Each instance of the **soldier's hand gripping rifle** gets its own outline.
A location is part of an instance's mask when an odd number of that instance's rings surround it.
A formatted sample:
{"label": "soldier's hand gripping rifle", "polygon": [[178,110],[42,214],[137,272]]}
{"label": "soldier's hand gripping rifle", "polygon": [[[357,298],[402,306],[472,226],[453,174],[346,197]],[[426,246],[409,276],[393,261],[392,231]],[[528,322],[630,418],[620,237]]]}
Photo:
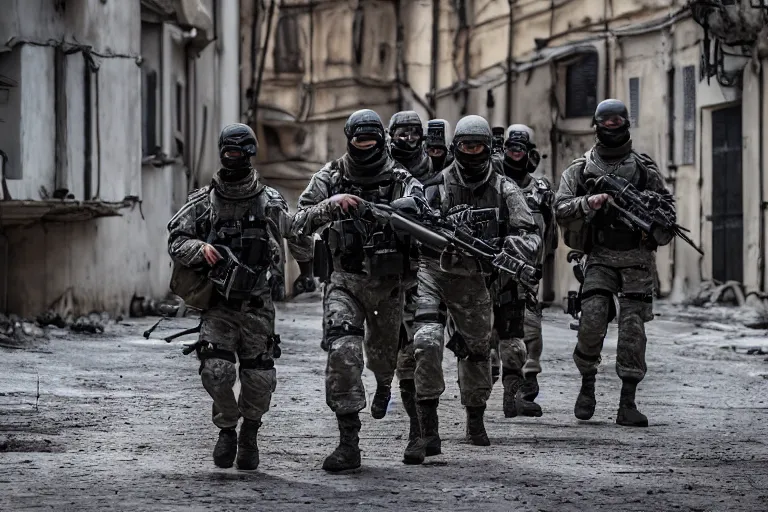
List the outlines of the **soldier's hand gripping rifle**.
{"label": "soldier's hand gripping rifle", "polygon": [[475,258],[484,268],[497,270],[509,274],[531,295],[535,297],[534,289],[541,276],[540,271],[534,266],[475,237],[466,229],[442,219],[438,216],[427,216],[423,219],[396,209],[388,205],[375,204],[366,202],[362,204],[361,214],[368,210],[378,222],[390,224],[393,230],[409,234],[415,240],[437,252],[456,250],[463,252]]}
{"label": "soldier's hand gripping rifle", "polygon": [[607,193],[610,197],[608,204],[616,211],[618,219],[632,229],[644,233],[646,237],[654,241],[656,245],[665,245],[675,236],[679,237],[703,256],[703,251],[696,245],[687,234],[691,231],[676,223],[674,213],[668,207],[658,194],[646,191],[641,193],[628,180],[615,175],[610,174],[588,180],[585,184],[591,194]]}

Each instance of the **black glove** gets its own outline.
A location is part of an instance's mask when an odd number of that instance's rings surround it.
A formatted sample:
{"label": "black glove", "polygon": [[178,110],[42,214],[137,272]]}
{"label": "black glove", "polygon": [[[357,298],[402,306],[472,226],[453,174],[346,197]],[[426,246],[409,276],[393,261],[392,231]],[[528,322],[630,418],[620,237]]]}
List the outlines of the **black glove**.
{"label": "black glove", "polygon": [[412,196],[406,196],[394,200],[390,203],[390,207],[403,214],[416,216],[421,214],[424,208],[423,203],[418,199]]}

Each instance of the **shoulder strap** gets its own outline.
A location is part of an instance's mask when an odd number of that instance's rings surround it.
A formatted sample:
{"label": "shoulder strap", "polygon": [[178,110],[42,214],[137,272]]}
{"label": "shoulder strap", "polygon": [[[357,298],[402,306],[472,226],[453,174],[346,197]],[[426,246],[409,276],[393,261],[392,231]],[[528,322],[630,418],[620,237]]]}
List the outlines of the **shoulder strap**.
{"label": "shoulder strap", "polygon": [[644,191],[647,185],[648,177],[649,172],[647,166],[644,164],[642,156],[636,153],[634,155],[635,160],[639,173],[637,188],[640,191]]}

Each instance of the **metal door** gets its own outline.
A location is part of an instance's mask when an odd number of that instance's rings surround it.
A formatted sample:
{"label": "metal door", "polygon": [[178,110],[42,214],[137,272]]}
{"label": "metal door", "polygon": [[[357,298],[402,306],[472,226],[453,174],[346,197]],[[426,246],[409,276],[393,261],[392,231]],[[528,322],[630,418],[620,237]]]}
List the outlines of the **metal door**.
{"label": "metal door", "polygon": [[712,275],[715,280],[722,281],[734,280],[739,282],[743,281],[743,202],[742,179],[742,120],[741,105],[712,111]]}

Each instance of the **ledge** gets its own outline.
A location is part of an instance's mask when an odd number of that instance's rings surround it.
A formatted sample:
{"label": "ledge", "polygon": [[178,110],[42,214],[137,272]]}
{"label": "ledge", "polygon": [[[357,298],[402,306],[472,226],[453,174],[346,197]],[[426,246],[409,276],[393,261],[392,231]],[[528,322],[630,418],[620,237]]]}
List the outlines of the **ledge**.
{"label": "ledge", "polygon": [[0,227],[16,227],[39,223],[56,222],[65,223],[80,222],[102,217],[121,216],[119,210],[133,206],[139,202],[137,198],[127,198],[122,201],[116,202],[110,202],[94,200],[90,201],[52,200],[0,200]]}

